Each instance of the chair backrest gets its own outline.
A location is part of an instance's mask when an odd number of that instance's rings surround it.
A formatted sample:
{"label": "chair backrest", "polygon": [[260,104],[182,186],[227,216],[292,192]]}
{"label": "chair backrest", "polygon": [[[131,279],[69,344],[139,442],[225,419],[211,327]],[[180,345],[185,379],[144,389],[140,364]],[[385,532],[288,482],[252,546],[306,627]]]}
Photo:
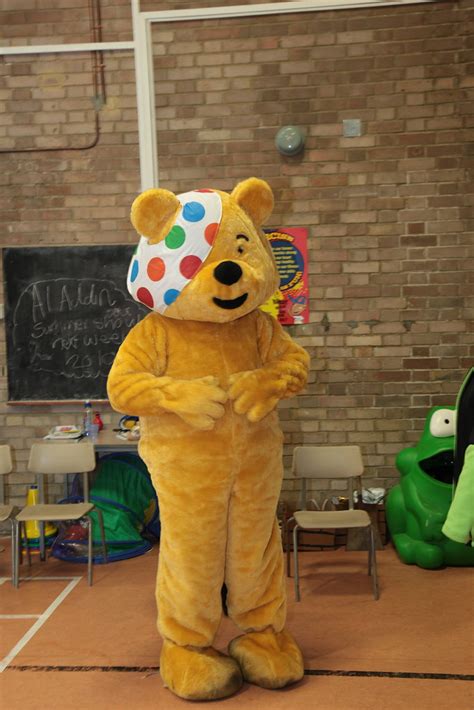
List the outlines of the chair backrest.
{"label": "chair backrest", "polygon": [[91,441],[81,441],[79,442],[40,442],[32,444],[28,465],[28,470],[34,473],[47,474],[65,474],[86,473],[94,470],[96,464],[94,447]]}
{"label": "chair backrest", "polygon": [[11,472],[12,470],[12,466],[11,449],[9,445],[5,444],[0,446],[0,504],[4,505],[5,499],[5,488],[4,483],[3,476]]}
{"label": "chair backrest", "polygon": [[307,506],[306,497],[306,479],[349,479],[348,504],[350,509],[354,508],[353,496],[354,490],[353,479],[357,479],[357,486],[360,494],[361,484],[360,477],[363,473],[364,467],[360,447],[355,445],[348,445],[344,446],[303,446],[294,448],[292,472],[294,476],[301,479],[301,508],[305,510]]}
{"label": "chair backrest", "polygon": [[355,445],[348,446],[307,446],[295,447],[293,458],[293,473],[294,477],[327,479],[342,478],[354,478],[362,475],[364,468],[360,447]]}
{"label": "chair backrest", "polygon": [[5,444],[0,446],[0,475],[4,475],[10,473],[12,470],[12,466],[11,449],[9,445]]}

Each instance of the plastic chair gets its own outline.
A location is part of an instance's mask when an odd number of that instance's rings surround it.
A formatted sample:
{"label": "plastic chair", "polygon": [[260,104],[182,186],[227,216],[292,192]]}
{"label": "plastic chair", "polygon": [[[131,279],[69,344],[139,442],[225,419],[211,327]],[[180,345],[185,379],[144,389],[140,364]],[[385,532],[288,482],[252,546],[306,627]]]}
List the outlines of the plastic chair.
{"label": "plastic chair", "polygon": [[[298,534],[300,530],[311,531],[325,529],[337,529],[360,528],[366,529],[368,540],[368,574],[372,575],[373,593],[375,600],[379,598],[374,528],[369,514],[363,510],[355,510],[353,504],[354,480],[361,494],[361,478],[364,468],[360,448],[356,446],[304,446],[295,448],[293,458],[293,475],[301,479],[301,509],[294,512],[293,544],[295,573],[294,579],[296,600],[300,602],[298,546]],[[337,511],[317,510],[307,510],[306,495],[306,479],[347,479],[349,483],[349,509]],[[288,576],[290,576],[290,544],[287,548],[288,562]]]}
{"label": "plastic chair", "polygon": [[5,444],[0,446],[0,523],[6,522],[8,520],[10,521],[11,527],[12,549],[11,547],[12,561],[12,584],[13,582],[14,556],[13,536],[14,538],[14,514],[15,506],[10,504],[5,504],[4,483],[4,476],[8,474],[12,471],[11,447]]}
{"label": "plastic chair", "polygon": [[[37,475],[39,504],[25,506],[15,518],[14,533],[14,567],[13,582],[15,587],[19,586],[18,564],[21,558],[21,538],[25,538],[27,551],[29,555],[26,521],[38,521],[40,525],[40,557],[44,562],[45,554],[44,523],[79,519],[85,517],[88,521],[88,584],[92,585],[93,544],[91,511],[95,508],[94,504],[88,501],[88,474],[95,469],[96,464],[94,446],[90,441],[61,443],[57,442],[34,443],[31,448],[28,466],[28,470]],[[45,475],[64,474],[78,474],[83,473],[84,502],[69,504],[45,504],[44,499],[44,480]],[[104,561],[108,562],[102,513],[97,507],[96,512],[98,517]]]}

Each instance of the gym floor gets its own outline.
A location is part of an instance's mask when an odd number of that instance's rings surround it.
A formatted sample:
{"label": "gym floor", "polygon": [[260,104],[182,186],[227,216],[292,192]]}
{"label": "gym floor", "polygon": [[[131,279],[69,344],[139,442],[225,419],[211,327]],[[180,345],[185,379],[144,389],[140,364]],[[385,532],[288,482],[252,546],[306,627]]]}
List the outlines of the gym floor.
{"label": "gym floor", "polygon": [[[301,603],[294,602],[293,579],[288,580],[288,626],[304,651],[306,675],[299,684],[280,691],[268,691],[246,684],[236,696],[211,705],[231,710],[245,704],[246,709],[271,710],[469,710],[474,708],[474,580],[472,568],[452,568],[430,571],[402,564],[389,544],[378,556],[381,599],[374,601],[366,565],[367,553],[338,550],[301,553]],[[142,557],[95,567],[94,586],[88,588],[85,565],[65,563],[52,558],[42,564],[35,555],[31,569],[25,564],[19,569],[22,577],[18,591],[11,587],[9,539],[2,539],[5,549],[0,555],[0,706],[13,710],[49,708],[53,710],[178,710],[209,703],[187,703],[164,688],[158,671],[161,641],[155,626],[154,586],[158,554],[158,547]],[[215,646],[224,651],[229,641],[240,632],[224,617]]]}

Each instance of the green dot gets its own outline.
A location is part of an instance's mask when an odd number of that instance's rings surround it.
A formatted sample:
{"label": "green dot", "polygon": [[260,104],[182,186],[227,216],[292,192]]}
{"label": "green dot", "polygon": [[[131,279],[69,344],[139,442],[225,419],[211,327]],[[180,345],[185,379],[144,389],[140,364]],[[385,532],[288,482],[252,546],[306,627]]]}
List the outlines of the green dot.
{"label": "green dot", "polygon": [[182,246],[186,238],[186,234],[184,229],[180,226],[176,225],[175,224],[168,234],[165,239],[166,246],[170,249],[176,249]]}

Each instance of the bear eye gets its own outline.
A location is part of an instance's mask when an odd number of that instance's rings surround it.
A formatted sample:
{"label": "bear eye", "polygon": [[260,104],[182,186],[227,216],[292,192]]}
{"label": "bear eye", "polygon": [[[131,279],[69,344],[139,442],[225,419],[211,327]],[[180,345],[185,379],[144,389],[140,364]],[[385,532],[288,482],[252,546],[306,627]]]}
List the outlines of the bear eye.
{"label": "bear eye", "polygon": [[245,250],[242,243],[244,241],[248,242],[250,241],[248,237],[244,234],[238,234],[236,238],[237,240],[241,240],[237,249],[237,250],[239,254],[244,254]]}

